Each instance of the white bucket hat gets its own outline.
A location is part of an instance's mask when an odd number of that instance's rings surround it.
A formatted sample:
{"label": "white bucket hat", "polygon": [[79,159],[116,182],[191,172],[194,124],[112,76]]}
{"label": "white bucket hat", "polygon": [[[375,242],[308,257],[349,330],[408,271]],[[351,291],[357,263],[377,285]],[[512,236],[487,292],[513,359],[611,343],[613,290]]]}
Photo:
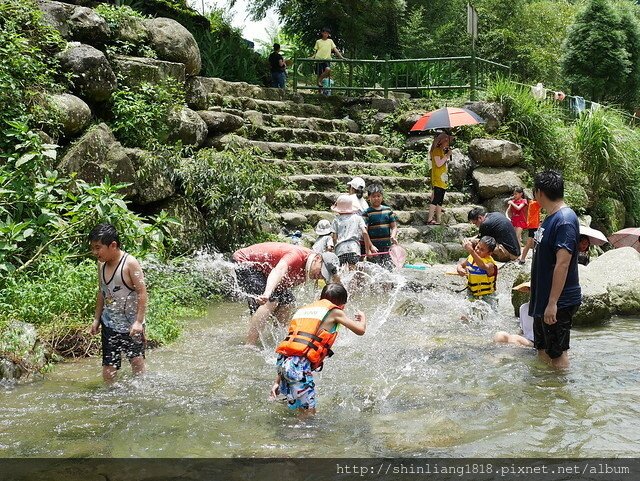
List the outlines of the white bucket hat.
{"label": "white bucket hat", "polygon": [[332,232],[332,230],[331,225],[329,221],[325,219],[321,219],[317,224],[315,228],[315,233],[318,235],[326,235]]}

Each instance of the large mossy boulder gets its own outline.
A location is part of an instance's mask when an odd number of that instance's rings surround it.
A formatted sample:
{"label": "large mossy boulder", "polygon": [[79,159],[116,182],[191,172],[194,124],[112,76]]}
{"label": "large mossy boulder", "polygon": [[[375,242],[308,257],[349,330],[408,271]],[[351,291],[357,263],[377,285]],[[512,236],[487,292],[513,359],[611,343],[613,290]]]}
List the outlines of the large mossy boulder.
{"label": "large mossy boulder", "polygon": [[608,251],[593,261],[584,269],[584,273],[580,283],[586,285],[592,284],[604,286],[608,293],[608,304],[611,310],[615,314],[633,315],[640,314],[640,253],[631,247],[624,247]]}
{"label": "large mossy boulder", "polygon": [[244,126],[244,118],[239,116],[223,112],[205,110],[201,110],[197,112],[207,126],[208,131],[208,135],[217,135],[232,132],[239,129]]}
{"label": "large mossy boulder", "polygon": [[158,84],[168,79],[172,79],[180,83],[184,82],[185,78],[185,68],[184,64],[180,63],[164,61],[148,58],[115,55],[111,60],[114,70],[124,78],[127,85],[139,85],[144,82],[154,84]]}
{"label": "large mossy boulder", "polygon": [[107,42],[111,35],[111,31],[105,19],[90,8],[81,6],[77,6],[73,11],[68,21],[72,38],[76,40],[88,43],[92,45],[102,45]]}
{"label": "large mossy boulder", "polygon": [[207,136],[208,130],[207,124],[197,113],[190,109],[185,107],[172,109],[169,115],[167,121],[169,128],[169,132],[168,141],[173,142],[181,141],[183,145],[190,145],[199,146],[203,143]]}
{"label": "large mossy boulder", "polygon": [[463,190],[469,184],[473,167],[473,164],[470,158],[459,149],[453,149],[451,158],[448,164],[449,185],[453,188],[459,190]]}
{"label": "large mossy boulder", "polygon": [[170,166],[170,163],[163,152],[151,152],[135,148],[128,148],[124,150],[132,163],[135,174],[137,195],[132,199],[135,204],[144,205],[149,204],[170,198],[175,194],[175,187],[172,179],[173,171]]}
{"label": "large mossy boulder", "polygon": [[71,44],[70,48],[60,53],[59,58],[62,68],[73,75],[74,92],[90,103],[101,102],[108,99],[117,86],[117,79],[104,53],[91,46],[83,44]]}
{"label": "large mossy boulder", "polygon": [[43,12],[42,21],[46,24],[52,27],[60,33],[62,37],[67,39],[70,38],[70,26],[68,22],[72,15],[75,7],[66,3],[46,0],[37,0],[38,8]]}
{"label": "large mossy boulder", "polygon": [[48,101],[57,114],[58,118],[63,134],[68,137],[77,134],[86,128],[91,121],[92,113],[88,105],[80,98],[70,94],[58,94],[49,96]]}
{"label": "large mossy boulder", "polygon": [[201,69],[201,55],[197,44],[191,32],[175,20],[160,17],[145,21],[145,26],[148,32],[150,45],[157,54],[159,59],[173,62],[184,63],[187,75],[198,75]]}
{"label": "large mossy boulder", "polygon": [[472,159],[478,164],[483,167],[510,167],[521,164],[524,159],[522,149],[519,145],[509,141],[493,139],[473,139],[470,144],[469,149],[469,153]]}
{"label": "large mossy boulder", "polygon": [[124,188],[122,192],[129,197],[133,197],[137,194],[136,183],[136,177],[132,163],[123,146],[117,141],[107,124],[102,123],[90,129],[71,146],[62,158],[58,168],[67,174],[76,172],[79,178],[91,184],[98,184],[102,182],[108,177],[111,183],[128,183],[133,185]]}
{"label": "large mossy boulder", "polygon": [[476,101],[472,102],[467,102],[464,106],[464,108],[468,109],[477,114],[485,120],[484,128],[489,133],[495,132],[499,128],[505,117],[505,107],[502,103],[481,101]]}
{"label": "large mossy boulder", "polygon": [[500,195],[512,193],[516,187],[524,187],[523,177],[527,172],[523,169],[518,167],[507,169],[503,169],[487,167],[482,167],[474,170],[472,176],[479,196],[484,200],[491,199]]}

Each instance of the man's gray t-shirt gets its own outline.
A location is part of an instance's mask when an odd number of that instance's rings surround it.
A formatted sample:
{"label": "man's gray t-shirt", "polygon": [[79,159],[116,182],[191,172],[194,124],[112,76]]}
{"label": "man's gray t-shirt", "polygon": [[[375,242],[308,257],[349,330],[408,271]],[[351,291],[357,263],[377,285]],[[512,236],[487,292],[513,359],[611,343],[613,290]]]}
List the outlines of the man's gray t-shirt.
{"label": "man's gray t-shirt", "polygon": [[521,254],[520,243],[517,238],[515,229],[508,218],[504,214],[497,212],[492,212],[487,214],[479,229],[480,236],[490,236],[494,238],[498,244],[503,245],[506,250],[514,256],[518,256]]}
{"label": "man's gray t-shirt", "polygon": [[335,247],[335,254],[338,256],[350,253],[361,254],[360,242],[362,238],[362,232],[366,227],[363,218],[357,214],[343,214],[337,216],[332,223],[332,228],[337,236],[337,241]]}

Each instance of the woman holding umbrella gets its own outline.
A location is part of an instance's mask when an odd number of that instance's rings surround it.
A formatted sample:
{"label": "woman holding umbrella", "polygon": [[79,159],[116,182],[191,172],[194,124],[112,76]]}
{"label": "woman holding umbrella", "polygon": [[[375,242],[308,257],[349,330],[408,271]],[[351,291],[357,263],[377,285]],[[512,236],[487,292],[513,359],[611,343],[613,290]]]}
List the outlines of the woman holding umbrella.
{"label": "woman holding umbrella", "polygon": [[410,129],[410,133],[418,134],[435,130],[441,130],[434,140],[430,152],[432,167],[432,172],[431,176],[433,189],[431,198],[427,223],[431,225],[439,224],[445,192],[448,186],[448,174],[447,163],[451,158],[451,143],[454,139],[449,133],[452,128],[469,125],[484,123],[483,119],[469,109],[446,107],[428,113],[421,117]]}
{"label": "woman holding umbrella", "polygon": [[448,168],[447,164],[451,157],[451,143],[455,137],[449,135],[448,130],[438,134],[435,138],[430,149],[432,191],[427,222],[428,225],[436,225],[440,224],[442,209],[444,198],[448,184]]}

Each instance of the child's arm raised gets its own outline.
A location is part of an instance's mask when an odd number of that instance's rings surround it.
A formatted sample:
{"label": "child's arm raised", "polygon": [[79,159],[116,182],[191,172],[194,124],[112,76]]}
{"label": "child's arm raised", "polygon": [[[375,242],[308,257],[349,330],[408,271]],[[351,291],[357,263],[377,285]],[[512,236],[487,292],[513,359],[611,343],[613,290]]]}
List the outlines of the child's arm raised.
{"label": "child's arm raised", "polygon": [[365,333],[366,329],[366,318],[365,314],[361,311],[357,311],[355,315],[353,320],[347,317],[342,309],[334,309],[331,313],[329,321],[344,325],[347,328],[356,334],[361,336]]}
{"label": "child's arm raised", "polygon": [[494,263],[485,263],[479,255],[475,251],[471,243],[470,242],[466,242],[462,245],[473,258],[477,266],[487,271],[488,276],[494,276],[496,267]]}

